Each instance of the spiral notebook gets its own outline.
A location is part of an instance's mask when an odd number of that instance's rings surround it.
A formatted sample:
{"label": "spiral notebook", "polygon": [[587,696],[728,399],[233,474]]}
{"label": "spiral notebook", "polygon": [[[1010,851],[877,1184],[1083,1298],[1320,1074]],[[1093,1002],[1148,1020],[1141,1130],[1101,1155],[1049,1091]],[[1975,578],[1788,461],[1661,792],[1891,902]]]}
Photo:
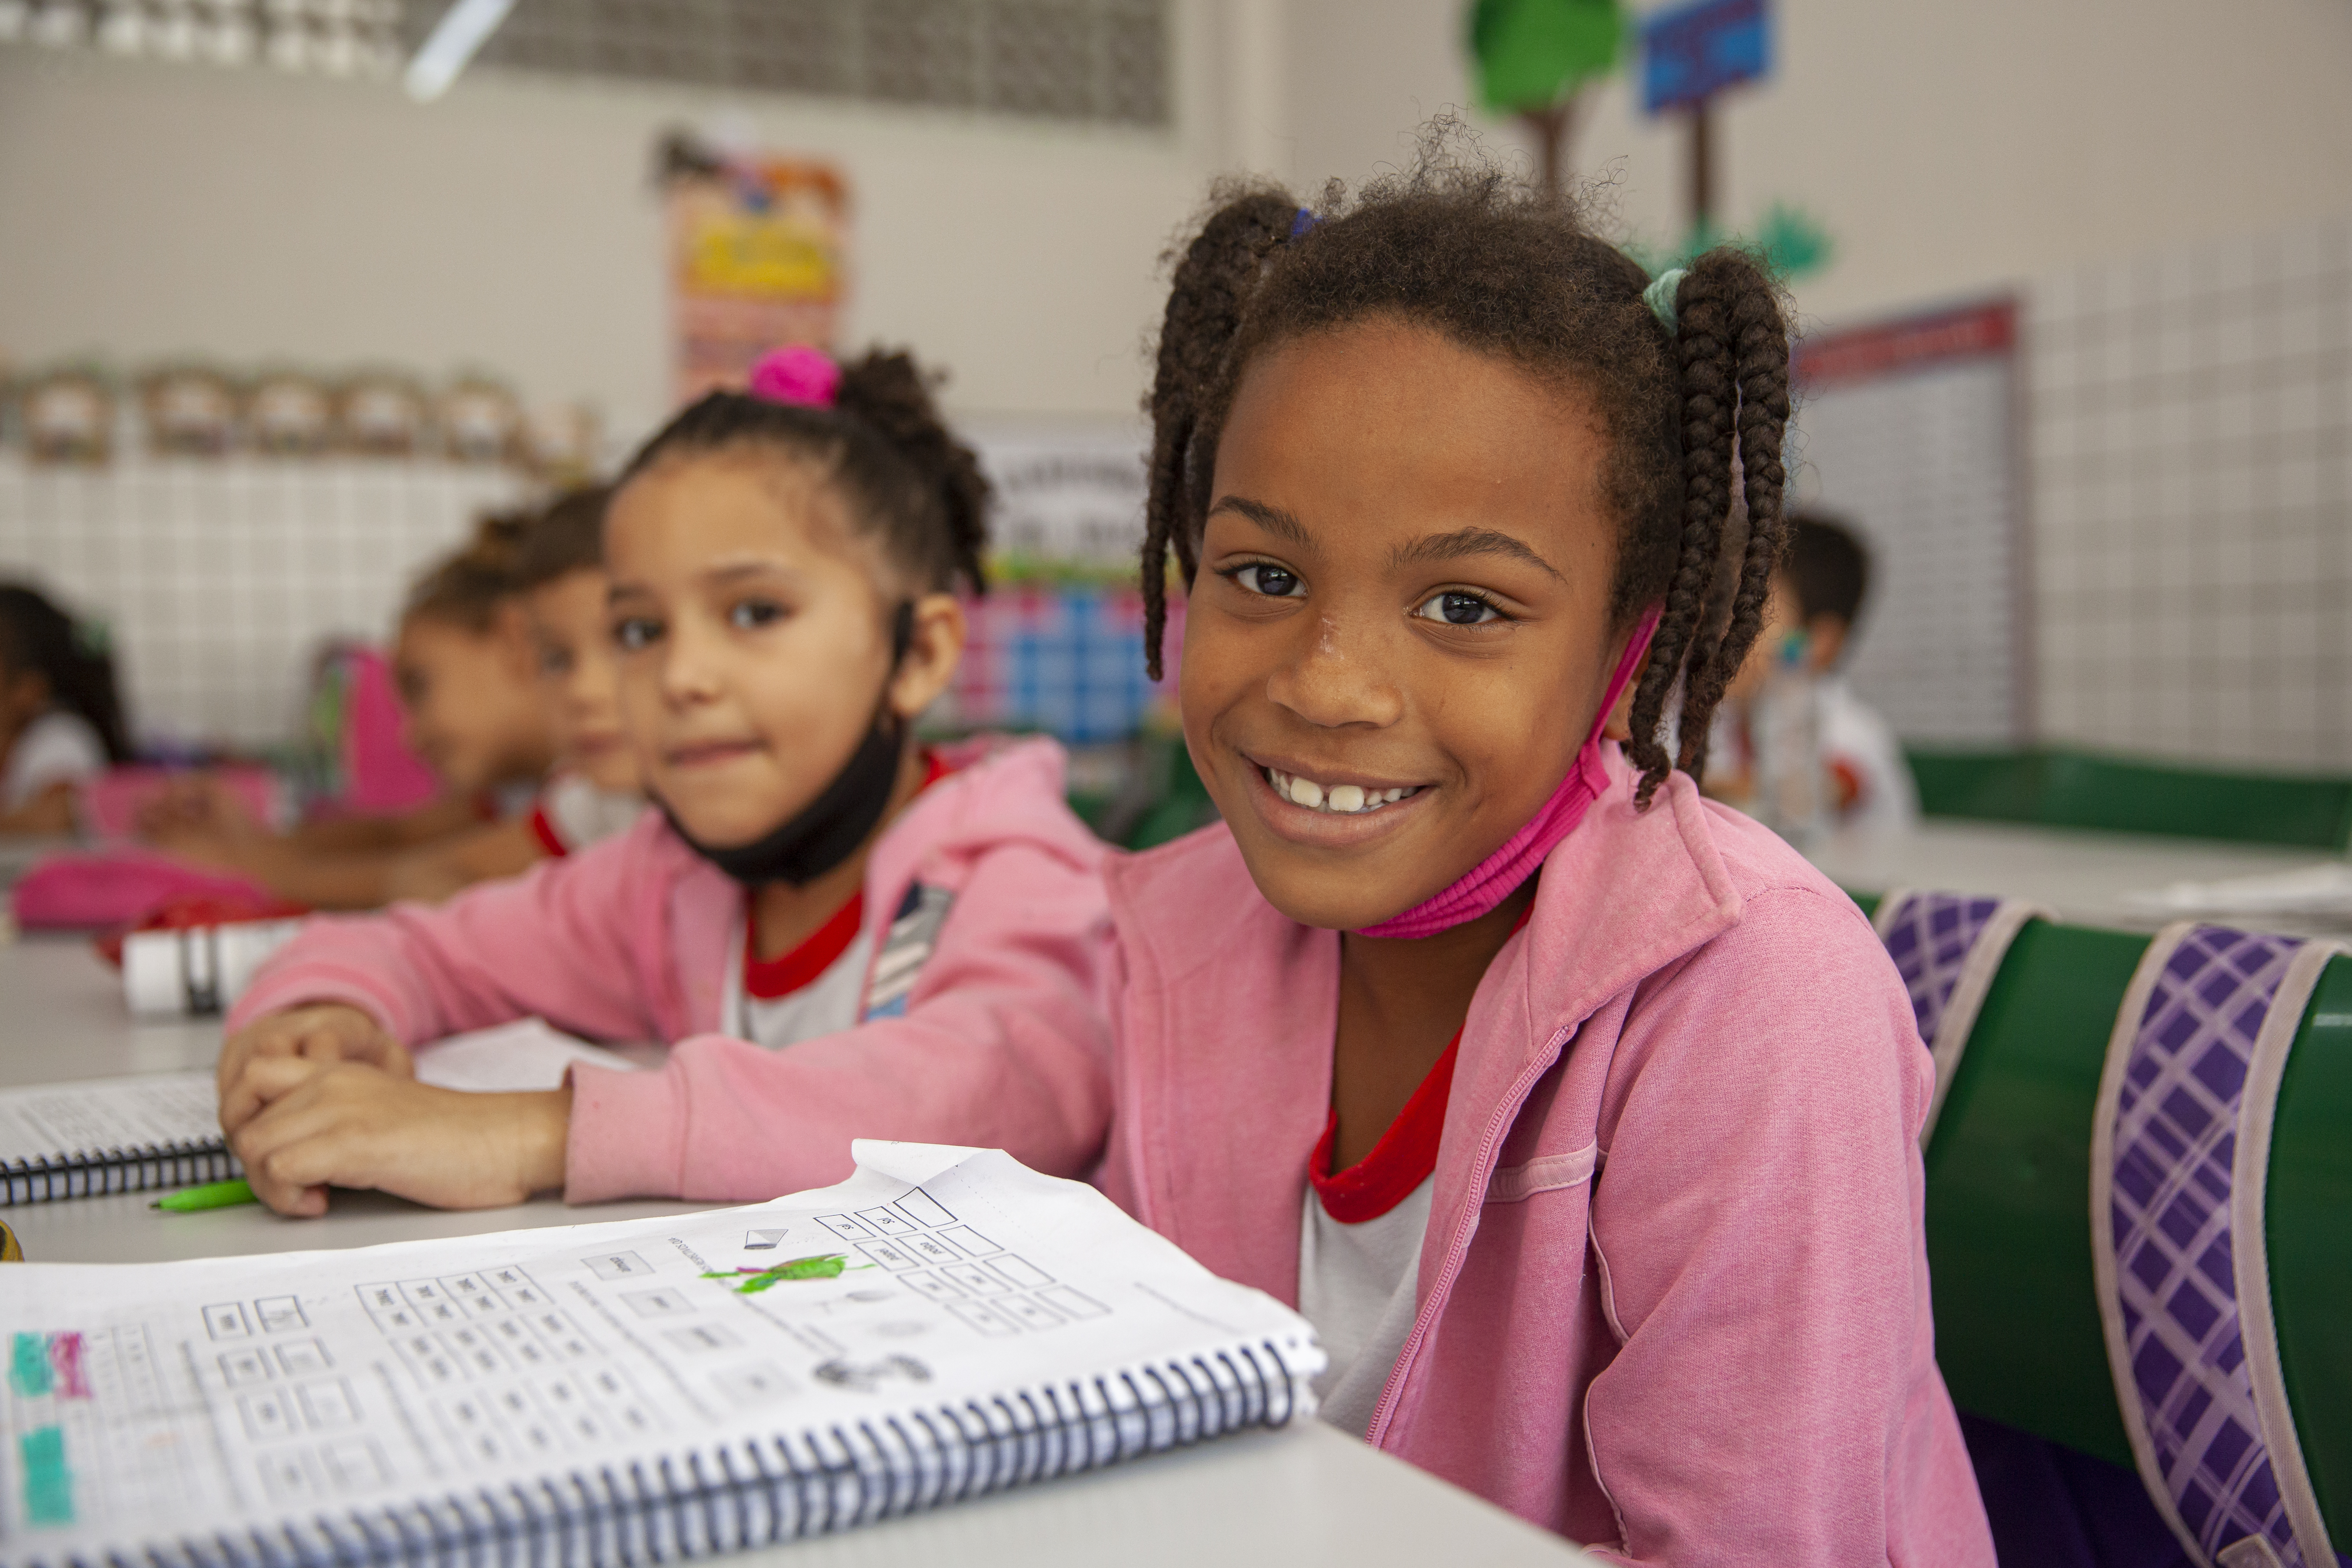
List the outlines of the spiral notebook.
{"label": "spiral notebook", "polygon": [[[0,1206],[180,1186],[226,1179],[241,1172],[220,1131],[214,1073],[205,1070],[66,1083],[0,1091]],[[562,1035],[538,1019],[459,1036],[419,1049],[415,1060],[419,1080],[472,1092],[557,1088],[575,1060],[625,1071],[637,1065],[619,1054]]]}
{"label": "spiral notebook", "polygon": [[856,1174],[840,1185],[747,1208],[339,1251],[136,1266],[26,1265],[0,1269],[0,1331],[10,1338],[0,1459],[0,1558],[14,1565],[663,1562],[830,1531],[1313,1413],[1310,1382],[1325,1363],[1306,1321],[1257,1290],[1219,1279],[1086,1185],[1036,1175],[1000,1152],[860,1141]]}

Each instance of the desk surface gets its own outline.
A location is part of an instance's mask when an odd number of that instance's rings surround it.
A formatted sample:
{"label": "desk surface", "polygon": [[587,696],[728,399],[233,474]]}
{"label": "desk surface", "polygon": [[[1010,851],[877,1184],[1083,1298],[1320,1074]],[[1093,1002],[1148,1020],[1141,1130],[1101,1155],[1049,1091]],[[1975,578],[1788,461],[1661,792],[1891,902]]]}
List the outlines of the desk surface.
{"label": "desk surface", "polygon": [[[2122,895],[2159,889],[2175,881],[2210,881],[2297,869],[2329,858],[2319,850],[1930,818],[1911,833],[1886,835],[1849,830],[1829,836],[1807,849],[1809,858],[1841,886],[1854,891],[1882,892],[1895,888],[1937,889],[2026,899],[2046,905],[2069,922],[2150,931],[2178,917],[2136,907]],[[2229,916],[2229,923],[2305,933],[2316,928],[2290,918]]]}
{"label": "desk surface", "polygon": [[[738,1560],[805,1568],[885,1568],[940,1563],[1082,1568],[1198,1568],[1202,1563],[1345,1568],[1399,1559],[1532,1566],[1588,1561],[1556,1538],[1318,1422],[1281,1432],[1251,1434]],[[193,1215],[164,1215],[141,1194],[33,1205],[2,1211],[32,1261],[118,1263],[352,1247],[518,1228],[654,1216],[702,1205],[647,1200],[572,1209],[552,1197],[502,1210],[447,1214],[373,1193],[338,1193],[324,1220],[288,1220],[254,1205]],[[219,1050],[218,1021],[134,1023],[125,1009],[118,976],[82,942],[40,937],[0,945],[0,1087],[208,1067]]]}

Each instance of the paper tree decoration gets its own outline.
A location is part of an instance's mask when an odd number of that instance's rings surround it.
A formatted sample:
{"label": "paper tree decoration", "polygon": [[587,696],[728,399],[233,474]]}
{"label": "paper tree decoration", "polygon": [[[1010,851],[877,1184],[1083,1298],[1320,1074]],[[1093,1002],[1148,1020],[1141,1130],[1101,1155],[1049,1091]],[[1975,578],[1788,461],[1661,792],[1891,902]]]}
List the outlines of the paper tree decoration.
{"label": "paper tree decoration", "polygon": [[1469,45],[1482,104],[1492,112],[1518,116],[1537,132],[1544,184],[1556,192],[1567,178],[1570,139],[1581,89],[1610,74],[1618,64],[1627,28],[1618,0],[1472,0],[1468,14]]}

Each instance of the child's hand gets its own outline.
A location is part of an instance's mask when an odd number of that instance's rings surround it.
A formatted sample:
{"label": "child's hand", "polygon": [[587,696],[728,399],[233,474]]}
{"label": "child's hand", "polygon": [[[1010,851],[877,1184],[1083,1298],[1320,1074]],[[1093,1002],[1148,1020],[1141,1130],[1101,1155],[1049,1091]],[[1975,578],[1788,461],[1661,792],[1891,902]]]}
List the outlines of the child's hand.
{"label": "child's hand", "polygon": [[570,1089],[533,1093],[470,1093],[433,1088],[368,1067],[345,1063],[327,1066],[281,1057],[254,1061],[243,1077],[265,1102],[230,1139],[257,1197],[281,1214],[312,1217],[326,1212],[329,1185],[375,1188],[440,1208],[482,1208],[516,1204],[563,1184],[570,1105]]}
{"label": "child's hand", "polygon": [[[364,1012],[346,1005],[331,1003],[295,1007],[263,1016],[226,1041],[215,1069],[224,1131],[234,1134],[270,1097],[246,1081],[250,1065],[262,1060],[296,1061],[314,1070],[345,1062],[367,1065],[394,1077],[414,1079],[414,1063],[406,1048]],[[282,1085],[283,1078],[271,1078],[270,1084]]]}
{"label": "child's hand", "polygon": [[202,773],[172,779],[139,807],[133,821],[137,837],[166,851],[195,861],[234,868],[251,856],[270,834],[252,816],[236,793],[210,774]]}
{"label": "child's hand", "polygon": [[59,780],[44,787],[18,807],[0,815],[0,832],[58,835],[71,833],[76,826],[77,784],[68,780]]}

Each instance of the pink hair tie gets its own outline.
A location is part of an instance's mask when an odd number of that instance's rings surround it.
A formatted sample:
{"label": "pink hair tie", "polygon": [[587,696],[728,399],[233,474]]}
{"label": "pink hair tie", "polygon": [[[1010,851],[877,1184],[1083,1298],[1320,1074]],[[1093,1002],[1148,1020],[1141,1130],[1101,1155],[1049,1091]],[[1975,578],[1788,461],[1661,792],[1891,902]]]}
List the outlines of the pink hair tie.
{"label": "pink hair tie", "polygon": [[834,407],[844,375],[839,365],[824,352],[805,344],[793,344],[771,351],[760,358],[751,368],[747,387],[751,396],[766,401],[790,405],[828,408]]}

